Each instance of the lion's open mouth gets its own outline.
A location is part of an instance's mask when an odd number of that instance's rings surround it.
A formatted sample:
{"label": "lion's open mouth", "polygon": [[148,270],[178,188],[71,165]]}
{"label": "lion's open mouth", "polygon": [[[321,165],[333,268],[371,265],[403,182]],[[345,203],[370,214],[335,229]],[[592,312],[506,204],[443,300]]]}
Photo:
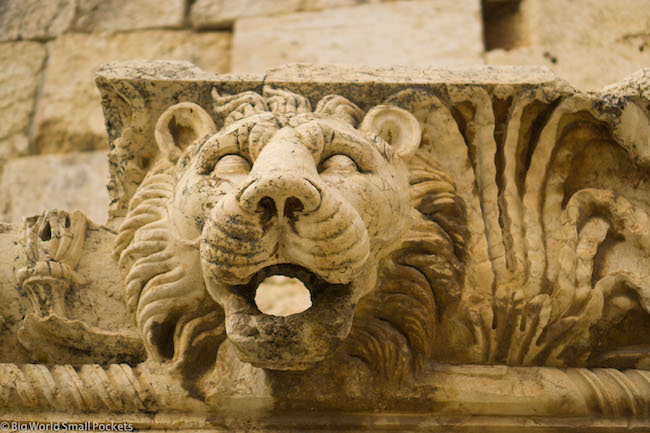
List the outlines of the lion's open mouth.
{"label": "lion's open mouth", "polygon": [[[290,264],[280,264],[266,267],[254,274],[248,284],[231,286],[231,290],[246,297],[250,301],[254,302],[262,313],[278,316],[285,316],[302,313],[311,307],[327,290],[344,291],[348,285],[329,283],[313,272],[301,266]],[[288,277],[286,278],[273,278],[275,277]]]}
{"label": "lion's open mouth", "polygon": [[[224,303],[227,334],[237,349],[241,359],[260,367],[275,369],[305,369],[335,352],[339,345],[349,332],[354,308],[352,284],[331,284],[310,270],[294,264],[281,264],[266,267],[255,273],[247,284],[227,286],[231,294],[228,301]],[[261,283],[268,277],[279,275],[299,279],[309,291],[312,302],[311,307],[299,313],[283,316],[270,315],[260,311],[255,302],[255,295]]]}

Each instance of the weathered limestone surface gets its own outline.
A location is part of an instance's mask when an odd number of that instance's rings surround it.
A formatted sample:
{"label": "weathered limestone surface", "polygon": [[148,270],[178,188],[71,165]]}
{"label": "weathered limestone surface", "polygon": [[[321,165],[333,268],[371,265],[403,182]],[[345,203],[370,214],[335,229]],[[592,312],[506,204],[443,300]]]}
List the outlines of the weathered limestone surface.
{"label": "weathered limestone surface", "polygon": [[197,0],[192,6],[190,13],[190,17],[193,27],[198,28],[223,28],[231,26],[235,20],[242,18],[257,16],[269,16],[294,12],[298,10],[303,0],[283,0],[269,1],[247,0]]}
{"label": "weathered limestone surface", "polygon": [[[15,290],[16,276],[29,272],[30,264],[56,257],[63,264],[61,243],[56,241],[64,239],[67,233],[74,232],[69,228],[56,226],[57,217],[70,215],[73,230],[76,217],[82,214],[56,211],[47,211],[40,215],[14,225],[3,224],[0,245],[4,254],[0,266],[1,283],[0,288],[0,341],[3,349],[0,353],[0,363],[70,363],[76,365],[92,363],[113,362],[117,359],[130,361],[142,359],[142,351],[130,346],[139,339],[135,337],[120,295],[116,269],[110,253],[115,234],[88,221],[84,226],[84,253],[76,259],[76,271],[83,276],[76,284],[83,284],[83,290],[75,290],[66,297],[65,302],[54,293],[57,288],[53,283],[38,295],[45,305],[63,316],[42,318],[43,314],[29,283],[22,284],[27,292]],[[25,235],[35,229],[43,244],[39,247]],[[44,231],[44,221],[49,221],[49,234]],[[6,406],[2,406],[0,412],[6,417]],[[107,330],[118,330],[120,335],[113,334]]]}
{"label": "weathered limestone surface", "polygon": [[33,0],[6,0],[0,3],[0,41],[5,40],[31,39],[44,40],[51,39],[71,30],[79,31],[124,30],[178,27],[182,25],[184,20],[185,2],[181,0],[158,1],[146,0],[52,0],[45,1]]}
{"label": "weathered limestone surface", "polygon": [[56,155],[46,155],[12,159],[6,164],[0,186],[0,195],[4,207],[2,211],[5,221],[17,223],[25,216],[37,215],[48,209],[81,210],[93,221],[100,224],[106,222],[109,198],[105,187],[108,180],[108,165],[105,150],[94,152],[81,152]]}
{"label": "weathered limestone surface", "polygon": [[312,11],[344,7],[358,6],[364,4],[371,4],[396,1],[394,0],[280,0],[270,1],[248,0],[198,0],[191,5],[190,17],[193,27],[200,29],[209,28],[225,28],[230,27],[239,19],[253,17],[260,17],[282,15],[302,11]]}
{"label": "weathered limestone surface", "polygon": [[5,0],[0,3],[0,40],[35,39],[44,40],[57,36],[69,29],[73,21],[75,14],[76,0],[51,0],[45,1],[35,0]]}
{"label": "weathered limestone surface", "polygon": [[291,14],[278,16],[241,19],[235,23],[232,49],[233,57],[232,69],[236,72],[256,72],[294,62],[381,65],[392,64],[415,65],[474,65],[482,63],[480,55],[483,49],[480,19],[480,2],[476,0],[448,1],[441,2],[421,1],[407,1],[365,5]]}
{"label": "weathered limestone surface", "polygon": [[1,223],[0,228],[1,233],[0,240],[0,247],[3,252],[0,261],[0,345],[3,349],[0,353],[0,362],[21,364],[33,361],[28,355],[28,351],[18,343],[16,334],[21,323],[30,308],[29,300],[16,289],[15,273],[19,264],[25,261],[26,250],[23,243],[25,230],[23,224],[7,224]]}
{"label": "weathered limestone surface", "polygon": [[224,72],[228,71],[229,59],[228,48],[231,36],[222,32],[194,34],[186,31],[141,31],[121,34],[66,34],[51,43],[47,70],[40,103],[36,116],[35,149],[38,153],[54,153],[97,149],[106,147],[105,129],[97,90],[93,83],[93,75],[98,66],[109,61],[132,59],[148,59],[159,58],[191,61],[209,70]]}
{"label": "weathered limestone surface", "polygon": [[[6,420],[122,421],[140,429],[239,431],[345,430],[507,432],[641,432],[650,430],[650,121],[650,71],[644,70],[598,93],[578,92],[544,68],[504,67],[452,70],[429,67],[293,66],[245,76],[208,74],[186,62],[119,62],[102,67],[97,77],[108,127],[111,215],[106,227],[95,226],[81,212],[47,211],[18,226],[3,226],[0,244],[9,250],[0,262],[2,288],[0,341],[14,346],[0,358],[0,415]],[[290,283],[311,296],[309,308],[287,315],[262,298],[264,288]]]}
{"label": "weathered limestone surface", "polygon": [[372,4],[383,3],[387,2],[398,1],[399,0],[303,0],[301,6],[301,10],[309,11],[310,10],[320,10],[332,8],[353,6],[365,4]]}
{"label": "weathered limestone surface", "polygon": [[164,1],[148,0],[77,0],[77,16],[73,28],[78,31],[97,31],[110,30],[108,31],[142,29],[160,27],[180,27],[184,20],[185,2],[181,0],[170,0]]}
{"label": "weathered limestone surface", "polygon": [[567,45],[598,46],[604,48],[613,48],[615,43],[636,38],[647,38],[650,31],[650,20],[647,12],[650,7],[648,0],[625,0],[611,1],[589,0],[573,0],[568,2],[561,0],[523,0],[520,9],[523,20],[526,24],[531,45],[540,46],[552,46],[558,43]]}
{"label": "weathered limestone surface", "polygon": [[29,129],[36,103],[37,90],[46,53],[44,45],[32,42],[8,42],[0,44],[0,105],[0,116],[4,119],[0,123],[0,161],[12,157],[27,154],[29,150]]}
{"label": "weathered limestone surface", "polygon": [[[621,80],[632,73],[650,64],[650,19],[647,12],[650,8],[648,0],[625,0],[616,2],[593,0],[564,1],[560,0],[523,0],[519,8],[519,13],[510,18],[518,21],[525,38],[514,49],[504,50],[500,49],[486,52],[485,57],[486,63],[511,65],[515,64],[546,65],[579,89],[594,90]],[[504,40],[513,36],[501,35]]]}
{"label": "weathered limestone surface", "polygon": [[637,44],[630,41],[625,41],[613,44],[608,48],[592,46],[574,46],[559,44],[543,47],[534,47],[530,46],[517,48],[510,50],[496,50],[490,51],[485,54],[486,63],[498,65],[545,65],[552,69],[576,88],[584,90],[595,90],[621,80],[649,64],[650,58],[650,45],[646,43]]}

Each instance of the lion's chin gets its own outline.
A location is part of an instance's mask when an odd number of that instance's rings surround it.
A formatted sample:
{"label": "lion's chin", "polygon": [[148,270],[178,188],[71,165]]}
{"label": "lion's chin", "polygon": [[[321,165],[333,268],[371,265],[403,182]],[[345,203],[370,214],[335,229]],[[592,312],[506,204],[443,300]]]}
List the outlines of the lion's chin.
{"label": "lion's chin", "polygon": [[[236,349],[240,359],[257,367],[275,370],[305,370],[334,353],[350,332],[355,305],[354,282],[347,284],[330,284],[311,271],[296,265],[287,264],[270,266],[259,271],[253,276],[248,284],[242,285],[221,287],[220,293],[227,293],[221,303],[225,310],[227,335]],[[312,306],[303,312],[284,317],[263,314],[257,307],[254,300],[256,290],[263,280],[272,275],[282,275],[299,279],[311,293]]]}

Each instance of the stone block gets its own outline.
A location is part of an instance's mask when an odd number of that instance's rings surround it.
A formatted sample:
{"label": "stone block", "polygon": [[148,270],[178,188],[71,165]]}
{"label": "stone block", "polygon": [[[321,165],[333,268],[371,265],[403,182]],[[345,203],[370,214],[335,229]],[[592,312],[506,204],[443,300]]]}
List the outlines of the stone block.
{"label": "stone block", "polygon": [[0,115],[3,120],[0,124],[0,160],[28,153],[28,140],[30,121],[33,114],[40,74],[46,54],[46,50],[41,44],[34,42],[6,42],[0,44],[0,98]]}
{"label": "stone block", "polygon": [[486,53],[485,57],[487,64],[514,65],[546,65],[562,78],[566,80],[574,87],[581,90],[595,90],[622,80],[639,69],[648,66],[648,44],[634,43],[627,41],[613,44],[606,50],[600,47],[588,46],[555,44],[543,47],[522,47],[511,50],[494,50]]}
{"label": "stone block", "polygon": [[321,10],[334,8],[341,7],[347,7],[354,6],[371,3],[371,4],[376,3],[389,2],[394,0],[303,0],[301,7],[301,10],[306,11],[317,10]]}
{"label": "stone block", "polygon": [[100,224],[107,221],[109,199],[105,185],[108,179],[108,161],[104,151],[58,155],[44,155],[13,159],[8,162],[5,167],[0,188],[2,212],[5,222],[19,222],[22,218],[40,214],[43,210],[58,209],[72,211],[79,209],[83,212],[94,222]]}
{"label": "stone block", "polygon": [[35,149],[37,153],[49,153],[98,149],[106,146],[105,131],[100,102],[100,97],[94,82],[95,71],[100,65],[113,61],[133,59],[156,59],[187,60],[207,70],[218,72],[227,72],[229,68],[229,51],[230,37],[227,33],[213,32],[196,34],[188,31],[141,31],[119,34],[66,34],[52,42],[42,96],[36,116]]}
{"label": "stone block", "polygon": [[36,0],[3,0],[0,4],[0,40],[35,39],[41,40],[53,38],[69,29],[75,16],[76,0],[50,0],[46,1]]}
{"label": "stone block", "polygon": [[244,72],[260,71],[293,62],[322,63],[347,63],[377,65],[391,64],[414,65],[436,65],[457,66],[483,63],[480,55],[483,49],[480,15],[480,2],[476,0],[438,1],[407,1],[365,5],[324,10],[317,12],[304,12],[272,17],[248,18],[238,20],[234,26],[233,47],[233,71]]}
{"label": "stone block", "polygon": [[153,0],[79,0],[77,8],[77,17],[74,24],[74,29],[80,31],[122,30],[141,29],[159,27],[178,27],[183,25],[185,5],[183,0],[169,0],[165,1]]}
{"label": "stone block", "polygon": [[193,27],[198,28],[226,28],[232,26],[233,22],[240,18],[259,16],[266,16],[291,13],[297,11],[301,5],[301,0],[281,0],[271,1],[249,0],[198,0],[192,6],[190,13],[190,19]]}
{"label": "stone block", "polygon": [[650,0],[618,0],[614,1],[592,0],[523,0],[520,7],[523,20],[528,30],[530,43],[534,46],[546,46],[558,44],[601,45],[607,45],[612,42],[624,40],[628,38],[650,33]]}

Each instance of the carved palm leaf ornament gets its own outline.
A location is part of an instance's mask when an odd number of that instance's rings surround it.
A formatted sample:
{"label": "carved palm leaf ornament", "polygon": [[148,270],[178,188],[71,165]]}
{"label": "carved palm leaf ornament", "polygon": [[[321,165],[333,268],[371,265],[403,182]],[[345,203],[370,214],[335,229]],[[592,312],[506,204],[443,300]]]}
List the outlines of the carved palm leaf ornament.
{"label": "carved palm leaf ornament", "polygon": [[[650,428],[650,130],[649,71],[640,71],[625,81],[593,93],[581,93],[542,68],[487,68],[459,71],[433,69],[290,66],[258,76],[212,75],[182,61],[108,64],[97,75],[109,138],[111,217],[106,227],[97,227],[79,213],[47,212],[15,230],[20,266],[15,266],[19,300],[29,306],[15,327],[22,352],[0,365],[0,410],[2,417],[18,420],[65,414],[76,419],[126,417],[142,428],[192,429],[207,422],[213,429],[340,428],[363,425],[403,431],[424,426],[432,430],[462,425],[469,429],[527,431],[533,421],[538,431],[613,431]],[[312,306],[304,312],[282,317],[261,312],[254,301],[257,288],[266,278],[277,275],[298,278],[311,293]],[[100,305],[110,299],[112,320],[105,309],[81,318],[78,305]],[[316,409],[308,419],[296,414]]]}

